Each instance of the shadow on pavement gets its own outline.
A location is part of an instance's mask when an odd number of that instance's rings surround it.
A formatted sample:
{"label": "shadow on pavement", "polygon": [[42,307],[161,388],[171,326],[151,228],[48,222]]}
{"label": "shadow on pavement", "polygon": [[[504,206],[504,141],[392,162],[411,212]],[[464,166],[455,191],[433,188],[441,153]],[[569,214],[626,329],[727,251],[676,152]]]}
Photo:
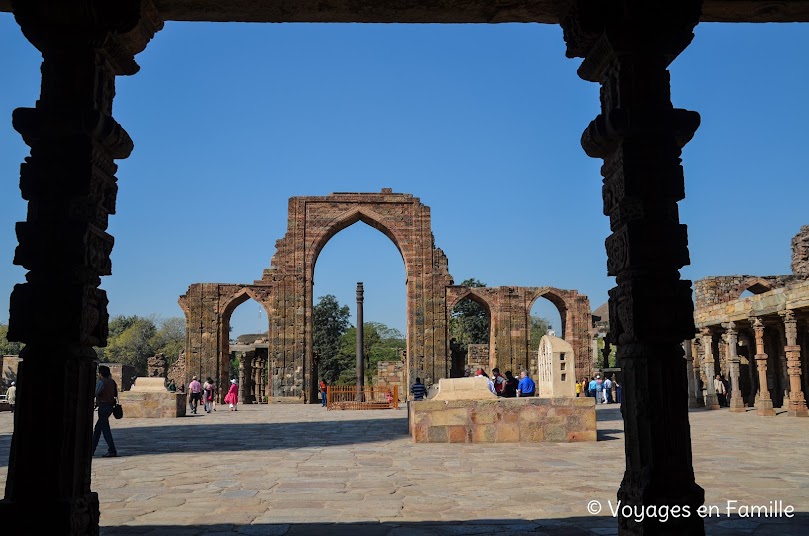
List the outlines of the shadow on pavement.
{"label": "shadow on pavement", "polygon": [[[494,536],[502,535],[585,536],[618,535],[618,524],[615,518],[604,516],[591,516],[536,520],[521,520],[485,519],[470,521],[375,522],[351,523],[318,523],[256,524],[246,525],[224,524],[191,526],[152,525],[101,527],[100,536],[148,535],[185,536],[209,535],[286,536],[436,536],[463,535]],[[771,517],[742,518],[737,516],[704,519],[708,534],[728,535],[737,534],[754,534],[758,536],[801,536],[809,533],[809,514],[799,511],[793,518]]]}

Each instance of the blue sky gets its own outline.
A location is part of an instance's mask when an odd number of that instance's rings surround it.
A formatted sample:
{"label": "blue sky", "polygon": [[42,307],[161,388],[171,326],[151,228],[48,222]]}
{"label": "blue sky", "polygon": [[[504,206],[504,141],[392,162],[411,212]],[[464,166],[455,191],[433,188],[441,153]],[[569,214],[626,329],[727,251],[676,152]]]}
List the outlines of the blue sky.
{"label": "blue sky", "polygon": [[[177,298],[193,282],[249,283],[260,278],[286,228],[288,197],[339,191],[378,191],[385,187],[416,195],[431,208],[436,245],[445,251],[456,283],[473,276],[490,285],[552,285],[589,294],[593,309],[605,301],[613,280],[607,276],[603,241],[609,233],[607,217],[602,216],[600,162],[586,157],[579,144],[581,132],[598,113],[598,87],[575,76],[580,60],[566,60],[560,27],[541,25],[287,25],[168,23],[137,59],[142,68],[136,76],[118,78],[114,115],[135,141],[133,156],[120,162],[117,215],[111,217],[109,231],[115,238],[112,276],[103,278],[112,314],[180,316]],[[681,222],[688,224],[692,265],[681,271],[686,279],[735,273],[778,274],[790,272],[789,240],[809,218],[807,211],[807,77],[804,54],[809,48],[809,25],[699,25],[693,44],[671,65],[673,104],[700,112],[703,124],[683,153],[687,197],[680,205]],[[8,14],[0,14],[0,175],[0,322],[8,321],[8,298],[14,284],[24,281],[24,270],[12,265],[15,222],[25,220],[26,205],[19,195],[19,165],[29,150],[11,126],[11,110],[33,105],[39,92],[41,58]],[[404,267],[395,246],[380,233],[360,223],[334,236],[321,254],[315,271],[315,297],[330,293],[353,308],[355,282],[365,282],[365,318],[405,329]],[[266,319],[253,301],[234,312],[234,334],[266,329]],[[534,311],[558,324],[558,315],[543,299]]]}

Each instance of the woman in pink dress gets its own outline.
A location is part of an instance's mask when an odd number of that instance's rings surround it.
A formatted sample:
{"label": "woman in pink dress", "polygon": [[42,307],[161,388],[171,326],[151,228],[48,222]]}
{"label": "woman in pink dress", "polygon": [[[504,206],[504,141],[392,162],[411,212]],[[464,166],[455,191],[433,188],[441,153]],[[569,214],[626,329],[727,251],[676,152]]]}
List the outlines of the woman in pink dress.
{"label": "woman in pink dress", "polygon": [[237,411],[238,395],[238,388],[236,379],[231,379],[231,384],[227,393],[223,401],[228,404],[231,411]]}

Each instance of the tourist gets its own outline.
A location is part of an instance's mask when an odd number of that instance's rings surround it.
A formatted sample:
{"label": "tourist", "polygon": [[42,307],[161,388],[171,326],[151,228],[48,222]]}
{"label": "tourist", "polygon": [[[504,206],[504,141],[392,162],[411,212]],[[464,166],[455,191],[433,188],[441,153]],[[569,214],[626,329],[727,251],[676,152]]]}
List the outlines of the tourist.
{"label": "tourist", "polygon": [[493,368],[493,376],[492,380],[494,384],[495,394],[500,397],[504,396],[504,391],[506,383],[506,379],[500,372],[499,368]]}
{"label": "tourist", "polygon": [[622,402],[622,386],[617,380],[614,382],[616,393],[616,402],[619,404],[623,403]]}
{"label": "tourist", "polygon": [[718,403],[720,407],[727,407],[726,392],[724,384],[722,381],[721,377],[718,373],[713,380],[715,392],[717,397]]}
{"label": "tourist", "polygon": [[503,393],[503,397],[510,398],[517,396],[517,391],[518,381],[513,375],[512,371],[506,371],[505,375],[506,377],[506,382]]}
{"label": "tourist", "polygon": [[17,390],[15,382],[11,382],[11,386],[9,388],[6,393],[7,397],[7,401],[9,405],[12,415],[15,411],[16,399],[16,390]]}
{"label": "tourist", "polygon": [[176,392],[177,390],[176,384],[175,384],[174,380],[169,380],[169,384],[168,384],[167,388],[169,392]]}
{"label": "tourist", "polygon": [[410,390],[413,395],[414,401],[419,401],[424,399],[427,393],[426,386],[421,382],[421,378],[417,377],[414,384],[411,386]]}
{"label": "tourist", "polygon": [[230,380],[231,383],[228,392],[225,397],[224,401],[229,405],[230,411],[237,411],[238,397],[238,387],[236,378]]}
{"label": "tourist", "polygon": [[197,414],[198,404],[201,399],[202,391],[202,386],[195,375],[187,388],[190,394],[190,399],[189,403],[192,414]]}
{"label": "tourist", "polygon": [[577,381],[575,385],[575,395],[576,397],[580,397],[581,395],[582,387],[582,383],[578,381]]}
{"label": "tourist", "polygon": [[204,409],[207,413],[211,413],[213,398],[213,393],[214,385],[213,381],[211,377],[207,377],[205,384],[203,386],[203,395]]}
{"label": "tourist", "polygon": [[587,396],[595,398],[596,390],[596,381],[595,377],[591,377],[591,378],[588,384],[587,392]]}
{"label": "tourist", "polygon": [[215,412],[216,410],[217,399],[219,395],[219,391],[218,380],[214,382],[213,391],[213,398],[211,406],[213,411]]}
{"label": "tourist", "polygon": [[517,397],[531,397],[535,395],[535,385],[533,381],[526,370],[522,370],[520,374],[520,379],[518,383],[517,390]]}
{"label": "tourist", "polygon": [[95,404],[98,410],[98,420],[96,423],[93,434],[93,454],[94,454],[102,434],[108,447],[108,451],[101,457],[117,457],[117,451],[112,436],[109,421],[113,408],[117,401],[117,385],[111,377],[111,373],[109,367],[105,365],[98,366],[98,380],[95,389]]}
{"label": "tourist", "polygon": [[610,378],[605,378],[603,385],[604,399],[604,403],[613,403],[612,396],[612,387],[613,383]]}
{"label": "tourist", "polygon": [[596,404],[604,404],[604,380],[601,379],[601,374],[596,374]]}
{"label": "tourist", "polygon": [[321,379],[319,384],[322,407],[327,407],[327,394],[328,388],[327,384],[324,379]]}
{"label": "tourist", "polygon": [[721,380],[723,384],[725,391],[725,395],[726,407],[730,407],[730,402],[732,397],[731,392],[731,385],[729,381],[723,376],[721,376]]}
{"label": "tourist", "polygon": [[489,391],[496,395],[497,394],[495,388],[493,381],[486,375],[485,371],[481,368],[479,368],[476,372],[476,377],[485,377],[488,383],[488,387]]}

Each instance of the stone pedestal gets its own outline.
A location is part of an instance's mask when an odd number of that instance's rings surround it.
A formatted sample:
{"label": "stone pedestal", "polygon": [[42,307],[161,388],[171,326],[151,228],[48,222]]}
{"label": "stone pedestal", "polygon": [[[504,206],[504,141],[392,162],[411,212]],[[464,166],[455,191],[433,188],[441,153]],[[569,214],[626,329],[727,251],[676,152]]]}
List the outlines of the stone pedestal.
{"label": "stone pedestal", "polygon": [[765,328],[762,322],[759,318],[755,318],[752,323],[755,335],[756,349],[755,359],[759,375],[759,389],[755,404],[759,416],[775,416],[775,412],[773,406],[768,387],[767,378],[767,366],[768,356],[764,351],[764,332]]}
{"label": "stone pedestal", "polygon": [[418,401],[409,403],[409,418],[411,438],[417,443],[467,443],[566,442],[593,441],[597,440],[595,402],[594,398],[500,398],[492,399],[467,399]]}
{"label": "stone pedestal", "polygon": [[124,418],[167,418],[182,417],[186,415],[187,401],[187,394],[166,391],[164,378],[138,377],[131,391],[119,393],[119,400],[124,410]]}

